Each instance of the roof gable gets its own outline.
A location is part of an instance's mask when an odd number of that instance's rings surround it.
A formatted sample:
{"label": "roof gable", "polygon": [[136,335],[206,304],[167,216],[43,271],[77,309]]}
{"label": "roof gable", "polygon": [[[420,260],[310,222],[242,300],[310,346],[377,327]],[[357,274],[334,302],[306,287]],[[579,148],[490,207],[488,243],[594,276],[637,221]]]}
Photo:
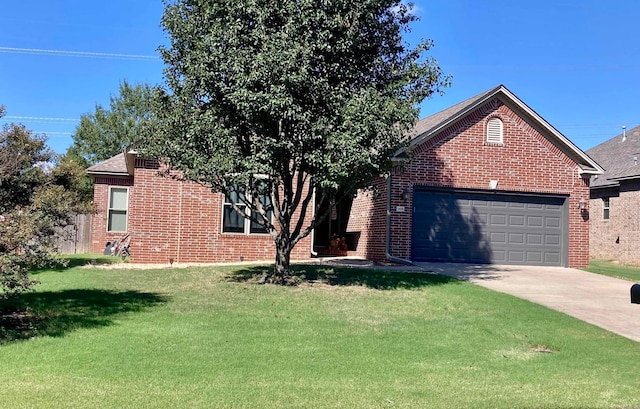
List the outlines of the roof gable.
{"label": "roof gable", "polygon": [[521,117],[535,124],[543,131],[544,135],[579,166],[583,174],[601,174],[605,171],[591,158],[534,111],[502,85],[491,89],[459,103],[451,107],[418,121],[411,131],[413,137],[409,146],[410,150],[436,136],[439,132],[473,112],[487,102],[495,98],[499,98],[504,103],[513,108]]}

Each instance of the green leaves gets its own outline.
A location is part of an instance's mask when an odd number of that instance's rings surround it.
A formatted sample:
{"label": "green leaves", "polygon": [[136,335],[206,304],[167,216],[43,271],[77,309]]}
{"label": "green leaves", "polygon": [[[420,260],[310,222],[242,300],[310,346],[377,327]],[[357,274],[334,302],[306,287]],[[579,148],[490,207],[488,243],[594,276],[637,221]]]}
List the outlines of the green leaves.
{"label": "green leaves", "polygon": [[153,89],[147,84],[140,84],[132,86],[125,80],[121,83],[118,96],[111,97],[109,110],[97,104],[94,113],[82,115],[80,124],[77,128],[73,137],[74,141],[73,150],[91,164],[107,159],[121,152],[127,147],[132,145],[141,139],[144,124],[149,119],[151,111],[150,105],[153,93]]}
{"label": "green leaves", "polygon": [[52,167],[53,153],[45,145],[45,137],[33,134],[22,125],[11,124],[3,127],[0,133],[0,299],[32,288],[37,282],[29,278],[28,273],[29,268],[47,265],[53,262],[51,255],[56,249],[56,237],[60,232],[59,228],[70,224],[74,213],[90,211],[86,195],[87,190],[83,185],[86,176],[82,167],[75,162],[61,161],[56,167]]}
{"label": "green leaves", "polygon": [[[374,177],[390,172],[392,155],[406,144],[406,132],[417,120],[417,103],[448,86],[448,78],[443,75],[435,60],[425,55],[433,45],[427,40],[412,49],[401,37],[415,19],[410,7],[398,0],[366,0],[357,2],[342,0],[169,0],[161,23],[170,39],[170,46],[159,48],[166,65],[165,75],[167,90],[159,90],[154,101],[154,128],[145,142],[147,153],[160,158],[186,178],[211,186],[214,191],[226,191],[226,186],[246,182],[255,174],[268,175],[271,196],[284,198],[279,202],[274,201],[282,235],[290,238],[293,243],[308,234],[323,215],[309,221],[309,228],[289,230],[295,209],[309,204],[314,187],[324,187],[350,195],[357,189],[367,187]],[[306,175],[311,185],[302,195],[300,178],[295,175]]]}

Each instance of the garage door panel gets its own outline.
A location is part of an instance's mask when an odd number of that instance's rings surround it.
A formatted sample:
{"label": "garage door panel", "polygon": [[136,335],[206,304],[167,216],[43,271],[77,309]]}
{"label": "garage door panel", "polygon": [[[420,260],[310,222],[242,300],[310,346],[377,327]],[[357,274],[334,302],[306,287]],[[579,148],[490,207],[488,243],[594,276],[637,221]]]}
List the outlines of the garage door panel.
{"label": "garage door panel", "polygon": [[490,224],[490,225],[499,226],[506,226],[507,224],[507,219],[506,215],[502,214],[493,214],[489,216]]}
{"label": "garage door panel", "polygon": [[528,234],[527,235],[527,242],[526,240],[527,245],[539,245],[543,244],[543,235],[539,234],[530,233]]}
{"label": "garage door panel", "polygon": [[526,227],[526,218],[522,215],[512,215],[510,216],[509,217],[509,226],[520,227]]}
{"label": "garage door panel", "polygon": [[560,207],[553,205],[547,204],[543,206],[545,212],[556,213],[561,213],[562,211],[562,207]]}
{"label": "garage door panel", "polygon": [[492,262],[496,263],[497,264],[506,264],[507,262],[507,252],[504,250],[494,250],[492,253]]}
{"label": "garage door panel", "polygon": [[532,251],[528,251],[527,254],[527,262],[531,264],[539,264],[543,262],[544,261],[542,252]]}
{"label": "garage door panel", "polygon": [[545,217],[545,223],[546,227],[548,227],[557,228],[561,226],[561,221],[560,217]]}
{"label": "garage door panel", "polygon": [[527,216],[526,219],[527,223],[527,227],[534,228],[539,227],[543,227],[544,223],[544,217],[540,216]]}
{"label": "garage door panel", "polygon": [[506,244],[508,243],[507,238],[507,233],[505,232],[492,232],[489,234],[490,240],[490,242],[494,244]]}
{"label": "garage door panel", "polygon": [[525,252],[523,251],[517,251],[513,250],[508,252],[509,256],[508,261],[510,263],[521,263],[525,261]]}
{"label": "garage door panel", "polygon": [[458,193],[423,191],[417,190],[414,195],[414,204],[412,242],[412,259],[416,261],[452,261],[518,264],[561,265],[565,251],[564,198],[552,197],[527,197],[521,196],[478,193]]}
{"label": "garage door panel", "polygon": [[544,254],[545,258],[545,263],[550,264],[560,263],[561,259],[560,253],[554,253],[548,252]]}
{"label": "garage door panel", "polygon": [[560,244],[561,239],[559,235],[547,234],[549,235],[545,235],[545,245],[551,246],[555,246]]}

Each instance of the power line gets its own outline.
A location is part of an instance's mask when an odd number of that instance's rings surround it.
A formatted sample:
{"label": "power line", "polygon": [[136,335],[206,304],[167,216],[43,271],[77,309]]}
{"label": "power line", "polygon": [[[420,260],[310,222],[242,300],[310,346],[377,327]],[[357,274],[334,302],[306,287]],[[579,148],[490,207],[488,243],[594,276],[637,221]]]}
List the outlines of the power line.
{"label": "power line", "polygon": [[48,136],[54,136],[59,137],[70,136],[74,134],[70,132],[55,132],[37,131],[33,131],[33,133],[38,134],[44,134]]}
{"label": "power line", "polygon": [[136,60],[143,60],[152,61],[159,60],[159,56],[147,55],[124,54],[93,52],[73,51],[62,50],[40,49],[10,47],[6,47],[0,46],[0,52],[21,54],[42,55],[74,57],[97,58],[115,59]]}
{"label": "power line", "polygon": [[80,121],[80,119],[72,118],[68,118],[46,117],[42,117],[20,116],[6,116],[3,118],[8,119],[12,119],[28,121],[61,121],[76,122]]}

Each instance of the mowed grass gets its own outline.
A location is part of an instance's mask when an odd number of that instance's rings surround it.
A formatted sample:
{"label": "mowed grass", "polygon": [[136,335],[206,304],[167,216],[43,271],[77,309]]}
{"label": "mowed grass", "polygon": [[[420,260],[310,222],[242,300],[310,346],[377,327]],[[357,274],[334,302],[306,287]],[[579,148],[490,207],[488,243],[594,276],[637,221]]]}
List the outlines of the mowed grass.
{"label": "mowed grass", "polygon": [[609,276],[611,277],[624,279],[640,283],[640,266],[636,266],[620,264],[610,260],[591,260],[588,267],[583,270],[595,273]]}
{"label": "mowed grass", "polygon": [[204,267],[183,269],[129,270],[79,267],[78,258],[71,268],[37,272],[36,277],[43,283],[3,312],[4,331],[0,333],[0,408],[489,408],[640,408],[639,344],[549,309],[463,282],[436,275],[305,266],[296,267],[307,279],[300,287],[288,288],[253,283],[266,267]]}

